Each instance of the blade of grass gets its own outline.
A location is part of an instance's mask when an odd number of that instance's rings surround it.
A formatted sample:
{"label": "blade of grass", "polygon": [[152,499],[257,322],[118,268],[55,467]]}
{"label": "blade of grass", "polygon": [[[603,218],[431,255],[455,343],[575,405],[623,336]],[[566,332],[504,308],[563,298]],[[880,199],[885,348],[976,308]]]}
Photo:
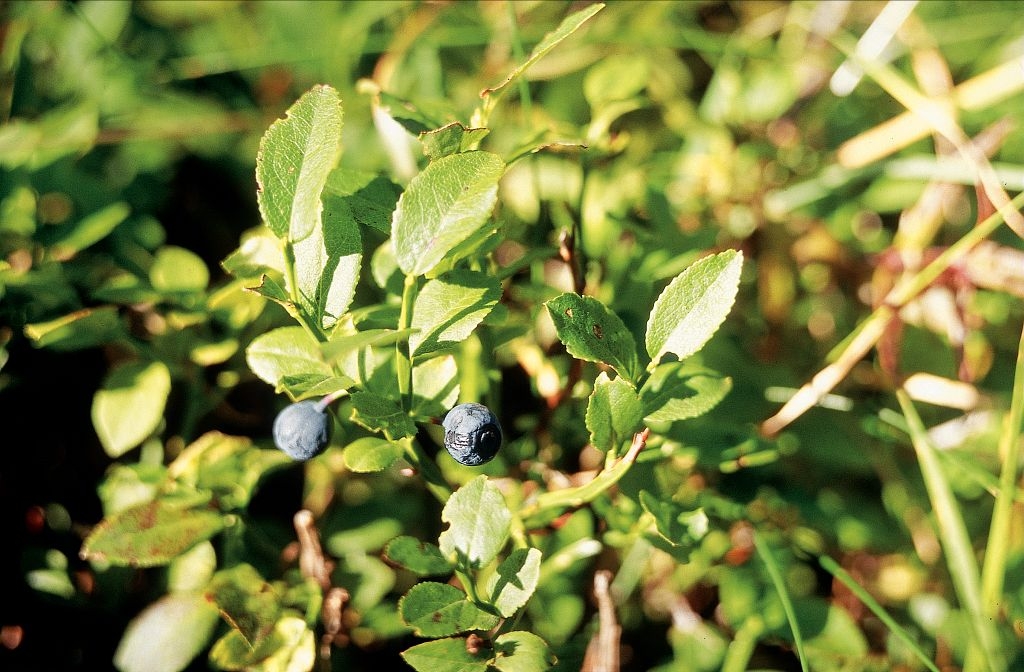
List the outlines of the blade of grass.
{"label": "blade of grass", "polygon": [[1020,453],[1019,437],[1024,416],[1024,331],[1018,348],[1010,410],[1004,421],[999,443],[999,455],[1003,461],[982,572],[981,587],[982,610],[990,618],[995,618],[999,613],[1004,583],[1004,574],[1011,536],[1012,509],[1015,499]]}
{"label": "blade of grass", "polygon": [[818,563],[835,578],[845,585],[875,616],[885,624],[896,637],[900,639],[931,672],[940,672],[938,667],[929,659],[927,655],[917,644],[905,629],[890,616],[881,605],[840,566],[829,556],[821,556]]}
{"label": "blade of grass", "polygon": [[803,672],[808,672],[807,659],[804,649],[802,635],[793,605],[778,565],[770,550],[759,534],[754,533],[754,544],[758,554],[764,564],[781,602],[792,632],[799,661]]}
{"label": "blade of grass", "polygon": [[938,526],[939,533],[951,578],[960,603],[966,611],[974,637],[974,642],[980,649],[984,659],[984,669],[1000,672],[1006,669],[1005,660],[996,640],[996,636],[982,610],[980,578],[976,561],[967,531],[951,488],[934,449],[930,444],[925,427],[908,394],[900,388],[896,395],[907,425]]}

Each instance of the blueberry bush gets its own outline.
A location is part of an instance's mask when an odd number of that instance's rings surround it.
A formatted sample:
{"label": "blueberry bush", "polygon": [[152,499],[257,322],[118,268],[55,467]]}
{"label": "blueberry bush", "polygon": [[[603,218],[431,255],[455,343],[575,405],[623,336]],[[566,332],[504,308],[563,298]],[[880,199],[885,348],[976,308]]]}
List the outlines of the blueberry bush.
{"label": "blueberry bush", "polygon": [[119,3],[11,2],[3,16],[0,151],[0,399],[8,430],[0,476],[8,552],[0,601],[2,669],[247,670],[293,672],[403,667],[424,672],[870,670],[1009,672],[1024,665],[1024,555],[1020,445],[1024,405],[1024,257],[1021,15],[1014,3],[416,2]]}

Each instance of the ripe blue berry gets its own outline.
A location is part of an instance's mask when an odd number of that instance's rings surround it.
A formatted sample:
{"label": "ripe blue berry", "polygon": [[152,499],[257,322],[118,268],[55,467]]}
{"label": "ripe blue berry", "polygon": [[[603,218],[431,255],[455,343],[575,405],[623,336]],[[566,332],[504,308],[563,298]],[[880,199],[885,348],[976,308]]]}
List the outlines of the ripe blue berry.
{"label": "ripe blue berry", "polygon": [[479,466],[494,458],[502,444],[502,431],[497,418],[486,406],[475,403],[465,403],[452,408],[441,423],[445,430],[444,444],[446,449],[456,461],[468,466]]}
{"label": "ripe blue berry", "polygon": [[323,452],[329,441],[331,430],[331,421],[323,404],[315,400],[304,400],[285,407],[276,417],[273,427],[273,435],[276,446],[295,460],[305,461]]}

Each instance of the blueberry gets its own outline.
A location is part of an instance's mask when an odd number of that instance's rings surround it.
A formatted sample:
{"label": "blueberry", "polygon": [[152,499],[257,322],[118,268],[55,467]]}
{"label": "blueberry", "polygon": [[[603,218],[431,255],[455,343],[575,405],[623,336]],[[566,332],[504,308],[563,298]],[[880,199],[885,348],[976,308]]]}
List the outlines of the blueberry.
{"label": "blueberry", "polygon": [[452,408],[441,423],[445,430],[444,445],[453,458],[460,463],[469,466],[479,466],[494,458],[502,444],[502,431],[497,418],[486,406],[475,403],[465,403]]}
{"label": "blueberry", "polygon": [[273,427],[273,435],[276,446],[295,460],[305,461],[323,452],[329,441],[331,430],[331,421],[326,412],[325,405],[315,400],[304,400],[285,407],[276,417]]}

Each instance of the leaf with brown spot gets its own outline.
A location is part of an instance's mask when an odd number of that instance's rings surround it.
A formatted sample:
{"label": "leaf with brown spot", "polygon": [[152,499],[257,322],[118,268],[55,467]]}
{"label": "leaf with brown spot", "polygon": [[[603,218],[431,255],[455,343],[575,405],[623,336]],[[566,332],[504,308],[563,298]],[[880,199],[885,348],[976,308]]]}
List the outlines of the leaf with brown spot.
{"label": "leaf with brown spot", "polygon": [[215,510],[186,507],[178,502],[158,499],[125,510],[108,517],[97,525],[83,543],[81,557],[87,560],[105,561],[115,565],[145,567],[157,566],[166,564],[197,544],[214,536],[224,527],[224,516]]}

